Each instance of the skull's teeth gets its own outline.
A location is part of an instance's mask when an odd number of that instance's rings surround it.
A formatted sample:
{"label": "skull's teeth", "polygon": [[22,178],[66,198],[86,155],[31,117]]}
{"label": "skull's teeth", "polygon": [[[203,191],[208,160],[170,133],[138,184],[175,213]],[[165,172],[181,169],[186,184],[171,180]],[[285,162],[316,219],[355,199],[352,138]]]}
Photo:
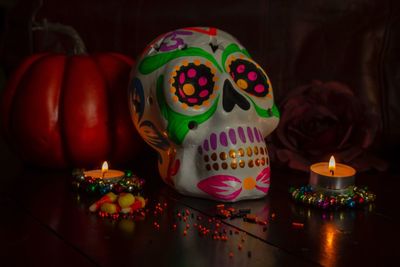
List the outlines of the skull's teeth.
{"label": "skull's teeth", "polygon": [[212,132],[198,147],[198,153],[202,161],[204,168],[209,171],[214,170],[214,171],[231,169],[233,170],[245,168],[253,168],[267,166],[269,165],[268,151],[265,145],[261,132],[257,127],[243,127],[231,128],[226,131],[218,132]]}
{"label": "skull's teeth", "polygon": [[259,143],[263,142],[263,136],[261,132],[258,128],[254,127],[238,127],[237,129],[231,128],[227,132],[223,131],[219,133],[211,133],[209,137],[204,140],[202,144],[198,147],[198,151],[201,155],[204,151],[206,152],[215,150],[219,148],[219,146],[225,148],[232,144],[234,146],[240,143],[245,144],[252,144]]}
{"label": "skull's teeth", "polygon": [[269,159],[268,154],[266,148],[254,146],[255,147],[240,148],[236,150],[234,149],[225,152],[223,151],[218,154],[214,152],[210,154],[203,154],[203,162],[204,160],[206,170],[210,171],[213,170],[217,171],[220,170],[225,170],[229,168],[234,170],[246,167],[251,168],[256,167],[269,166]]}

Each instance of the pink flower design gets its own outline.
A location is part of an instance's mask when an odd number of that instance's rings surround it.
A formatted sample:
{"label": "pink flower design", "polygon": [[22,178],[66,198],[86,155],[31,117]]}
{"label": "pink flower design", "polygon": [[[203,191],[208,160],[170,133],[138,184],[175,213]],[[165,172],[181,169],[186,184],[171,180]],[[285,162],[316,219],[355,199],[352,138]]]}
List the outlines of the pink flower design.
{"label": "pink flower design", "polygon": [[[232,201],[241,193],[242,189],[242,181],[234,176],[226,175],[215,175],[207,178],[203,180],[198,183],[198,188],[215,198],[224,201]],[[270,167],[266,168],[257,176],[256,181],[255,189],[264,192],[265,194],[268,192],[270,184]]]}
{"label": "pink flower design", "polygon": [[265,193],[265,194],[268,193],[270,185],[270,167],[266,168],[257,176],[256,181],[256,188],[261,191]]}

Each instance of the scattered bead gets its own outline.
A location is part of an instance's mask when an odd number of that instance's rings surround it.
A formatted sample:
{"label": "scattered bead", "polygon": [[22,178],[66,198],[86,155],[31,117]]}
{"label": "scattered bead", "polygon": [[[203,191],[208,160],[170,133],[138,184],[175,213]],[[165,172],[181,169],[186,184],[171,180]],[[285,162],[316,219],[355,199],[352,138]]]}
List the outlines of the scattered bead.
{"label": "scattered bead", "polygon": [[304,224],[302,223],[296,222],[292,222],[293,229],[294,228],[303,228],[304,226]]}
{"label": "scattered bead", "polygon": [[257,223],[257,216],[254,214],[246,214],[246,215],[243,219],[244,221],[253,223]]}

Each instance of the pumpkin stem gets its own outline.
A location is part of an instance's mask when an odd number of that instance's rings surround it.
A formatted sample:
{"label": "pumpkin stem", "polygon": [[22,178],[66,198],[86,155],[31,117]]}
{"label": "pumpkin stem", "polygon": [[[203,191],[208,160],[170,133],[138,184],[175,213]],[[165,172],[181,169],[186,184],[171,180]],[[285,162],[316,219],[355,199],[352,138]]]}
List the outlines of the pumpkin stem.
{"label": "pumpkin stem", "polygon": [[51,31],[61,33],[66,35],[73,39],[74,43],[73,54],[77,55],[78,54],[86,54],[87,50],[85,45],[82,39],[78,33],[73,27],[59,23],[55,23],[49,22],[45,19],[40,23],[41,22],[33,22],[32,31],[39,31],[37,30],[46,31]]}

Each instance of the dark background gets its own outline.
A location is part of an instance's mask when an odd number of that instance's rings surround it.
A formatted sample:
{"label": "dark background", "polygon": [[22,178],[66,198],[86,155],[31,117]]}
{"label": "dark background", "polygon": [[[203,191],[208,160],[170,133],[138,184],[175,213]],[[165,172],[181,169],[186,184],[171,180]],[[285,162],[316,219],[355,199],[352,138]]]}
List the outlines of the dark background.
{"label": "dark background", "polygon": [[154,1],[150,0],[130,1],[125,0],[103,1],[92,0],[80,1],[44,1],[40,8],[39,1],[21,1],[7,0],[0,3],[1,29],[1,85],[3,89],[5,81],[23,58],[32,53],[45,50],[62,51],[66,41],[59,36],[49,33],[32,33],[30,30],[33,13],[37,22],[43,19],[73,26],[80,34],[90,52],[109,51],[119,52],[135,58],[151,40],[160,34],[178,28],[188,26],[213,26],[224,30],[236,37],[248,50],[256,61],[266,70],[273,84],[276,102],[280,105],[287,93],[299,86],[310,84],[313,80],[341,82],[353,90],[355,97],[361,100],[367,109],[378,114],[378,130],[373,143],[369,150],[390,163],[392,168],[396,165],[400,143],[400,129],[398,122],[400,111],[400,49],[399,1],[391,0],[360,0],[342,1],[328,0],[294,1],[284,0],[242,1],[233,0],[227,1]]}
{"label": "dark background", "polygon": [[[357,172],[356,186],[368,186],[377,196],[376,203],[365,209],[326,211],[295,204],[288,195],[288,187],[307,184],[309,173],[286,170],[274,172],[268,197],[262,199],[235,203],[235,208],[251,208],[268,222],[267,229],[238,220],[224,220],[223,225],[229,231],[239,230],[241,235],[234,235],[224,246],[212,240],[198,238],[192,227],[186,238],[181,231],[173,232],[167,227],[176,222],[176,211],[188,211],[196,216],[189,223],[195,222],[198,214],[209,220],[214,217],[215,202],[182,196],[169,189],[156,177],[155,158],[139,165],[138,174],[146,179],[150,210],[158,203],[168,203],[169,208],[160,219],[161,231],[155,230],[153,224],[155,217],[149,214],[148,219],[121,227],[122,223],[100,219],[87,211],[94,198],[73,193],[67,183],[70,178],[70,171],[49,172],[24,168],[8,144],[0,136],[0,202],[2,209],[0,215],[0,262],[5,266],[312,266],[393,266],[397,261],[399,233],[398,226],[398,203],[400,130],[398,121],[400,110],[400,2],[395,0],[310,0],[306,1],[284,0],[219,0],[185,1],[119,0],[105,1],[95,0],[45,1],[39,10],[37,1],[0,0],[0,94],[4,89],[6,80],[22,59],[33,53],[47,50],[64,51],[68,45],[68,39],[49,33],[31,33],[32,15],[36,12],[36,21],[44,19],[73,26],[84,39],[89,52],[116,51],[135,58],[151,40],[160,34],[181,27],[202,25],[220,28],[232,34],[246,47],[253,57],[266,71],[271,79],[277,104],[281,109],[286,97],[299,86],[308,85],[315,80],[323,82],[335,81],[347,85],[354,93],[354,97],[363,103],[366,110],[375,112],[377,132],[367,151],[389,162],[389,172]],[[237,251],[237,245],[243,233],[247,236],[243,252]],[[230,247],[234,247],[234,259],[228,257]],[[292,227],[295,222],[303,224],[302,228]],[[253,252],[252,258],[248,258],[248,250]]]}

